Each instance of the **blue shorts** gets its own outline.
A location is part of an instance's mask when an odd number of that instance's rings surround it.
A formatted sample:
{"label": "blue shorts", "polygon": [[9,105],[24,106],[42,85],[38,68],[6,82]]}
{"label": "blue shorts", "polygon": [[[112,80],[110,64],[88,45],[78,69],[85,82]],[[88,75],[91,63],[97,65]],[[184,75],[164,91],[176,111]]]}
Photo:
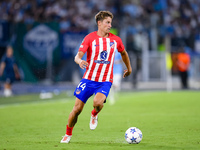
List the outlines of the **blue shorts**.
{"label": "blue shorts", "polygon": [[97,93],[101,93],[105,95],[107,97],[109,93],[110,89],[112,85],[112,83],[110,82],[98,82],[85,79],[82,79],[79,84],[76,88],[74,92],[74,96],[75,96],[81,100],[82,102],[86,103],[89,97],[90,97],[94,94],[96,95]]}
{"label": "blue shorts", "polygon": [[3,75],[0,79],[6,83],[11,84],[15,81],[15,76],[11,75]]}

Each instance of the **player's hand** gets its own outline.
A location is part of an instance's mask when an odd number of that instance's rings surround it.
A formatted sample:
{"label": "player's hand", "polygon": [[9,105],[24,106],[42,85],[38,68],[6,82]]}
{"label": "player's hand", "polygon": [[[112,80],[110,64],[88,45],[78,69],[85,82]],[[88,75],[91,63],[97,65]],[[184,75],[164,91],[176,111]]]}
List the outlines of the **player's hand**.
{"label": "player's hand", "polygon": [[132,71],[128,70],[124,70],[123,78],[124,78],[130,75]]}
{"label": "player's hand", "polygon": [[15,73],[15,77],[18,81],[20,78],[20,77],[19,73]]}
{"label": "player's hand", "polygon": [[83,69],[87,67],[88,66],[88,62],[84,60],[81,60],[79,63],[80,68]]}

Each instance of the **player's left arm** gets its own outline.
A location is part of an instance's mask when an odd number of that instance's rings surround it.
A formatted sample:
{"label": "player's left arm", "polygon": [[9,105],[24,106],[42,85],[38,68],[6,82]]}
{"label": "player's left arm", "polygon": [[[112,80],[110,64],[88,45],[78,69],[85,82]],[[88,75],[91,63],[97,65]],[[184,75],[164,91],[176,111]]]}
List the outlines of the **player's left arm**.
{"label": "player's left arm", "polygon": [[15,72],[15,77],[16,79],[20,79],[19,69],[18,68],[17,64],[13,64],[14,74]]}
{"label": "player's left arm", "polygon": [[6,65],[5,62],[1,62],[0,67],[0,76],[2,76]]}
{"label": "player's left arm", "polygon": [[123,78],[130,75],[132,71],[132,69],[130,61],[129,56],[126,50],[125,49],[121,52],[121,56],[123,61],[127,68],[128,69],[124,70]]}

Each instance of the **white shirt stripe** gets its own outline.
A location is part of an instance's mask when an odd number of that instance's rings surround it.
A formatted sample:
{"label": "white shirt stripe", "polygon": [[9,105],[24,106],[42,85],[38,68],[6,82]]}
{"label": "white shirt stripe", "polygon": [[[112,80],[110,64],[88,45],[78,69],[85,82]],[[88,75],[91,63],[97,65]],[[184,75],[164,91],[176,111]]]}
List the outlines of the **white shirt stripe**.
{"label": "white shirt stripe", "polygon": [[[90,59],[95,57],[96,48],[95,44],[96,46],[96,42],[95,39],[92,43],[92,54]],[[86,75],[85,73],[85,78],[88,79],[89,74],[91,70],[93,64],[93,60],[90,60],[90,64],[88,68]]]}
{"label": "white shirt stripe", "polygon": [[[114,60],[115,52],[117,48],[117,43],[114,39],[114,45],[115,43],[114,47],[114,51],[112,55],[111,62],[110,66],[109,67],[108,75],[107,76],[106,81],[110,81],[110,79],[111,75],[110,77],[112,70],[112,68]],[[110,46],[110,43],[109,44]]]}
{"label": "white shirt stripe", "polygon": [[[102,68],[102,71],[100,72],[102,72],[100,76],[99,77],[99,82],[102,82],[106,68],[107,65],[105,63]],[[110,38],[106,38],[107,48],[108,55],[106,60],[107,62],[110,55]]]}
{"label": "white shirt stripe", "polygon": [[[100,58],[101,60],[100,55],[103,50],[103,39],[101,38],[99,38],[99,50],[98,59],[96,60],[100,60]],[[96,63],[96,65],[93,71],[92,77],[91,80],[94,81],[95,81],[96,76],[98,69],[100,65],[100,63]]]}

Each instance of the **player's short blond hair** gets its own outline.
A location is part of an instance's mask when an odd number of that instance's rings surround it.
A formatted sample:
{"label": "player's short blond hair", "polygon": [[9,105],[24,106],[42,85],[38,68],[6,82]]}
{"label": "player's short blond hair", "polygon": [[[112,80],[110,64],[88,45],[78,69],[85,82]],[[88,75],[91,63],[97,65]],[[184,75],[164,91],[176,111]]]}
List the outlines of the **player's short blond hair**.
{"label": "player's short blond hair", "polygon": [[113,14],[109,11],[102,11],[98,12],[95,16],[96,23],[99,21],[101,21],[108,17],[111,17],[109,18],[113,19]]}

